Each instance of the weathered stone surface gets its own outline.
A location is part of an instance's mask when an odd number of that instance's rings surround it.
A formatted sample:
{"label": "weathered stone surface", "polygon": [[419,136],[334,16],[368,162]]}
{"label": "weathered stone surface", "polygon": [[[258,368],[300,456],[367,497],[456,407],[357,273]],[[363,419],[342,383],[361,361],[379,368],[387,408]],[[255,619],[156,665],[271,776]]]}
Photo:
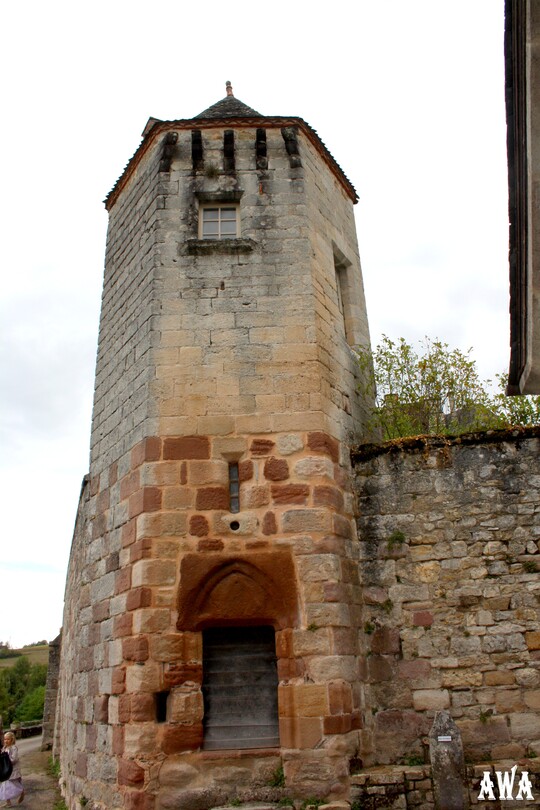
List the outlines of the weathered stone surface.
{"label": "weathered stone surface", "polygon": [[466,773],[463,746],[458,728],[448,712],[438,711],[429,735],[430,755],[434,793],[434,801],[436,810],[464,810],[469,807]]}

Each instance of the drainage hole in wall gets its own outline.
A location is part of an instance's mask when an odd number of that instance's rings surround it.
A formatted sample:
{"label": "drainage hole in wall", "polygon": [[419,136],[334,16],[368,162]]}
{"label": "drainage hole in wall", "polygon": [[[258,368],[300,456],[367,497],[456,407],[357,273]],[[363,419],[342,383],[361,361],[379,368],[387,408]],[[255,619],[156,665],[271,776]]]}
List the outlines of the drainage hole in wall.
{"label": "drainage hole in wall", "polygon": [[240,526],[239,522],[235,520],[230,523],[230,529],[233,531],[237,531],[240,527]]}

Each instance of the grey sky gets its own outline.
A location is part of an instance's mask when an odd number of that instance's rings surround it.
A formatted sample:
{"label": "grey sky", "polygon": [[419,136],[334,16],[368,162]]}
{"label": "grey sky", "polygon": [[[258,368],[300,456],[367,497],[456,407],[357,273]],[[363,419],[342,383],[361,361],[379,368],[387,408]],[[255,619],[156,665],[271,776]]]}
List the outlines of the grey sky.
{"label": "grey sky", "polygon": [[354,4],[337,0],[330,7],[278,1],[260,8],[244,0],[229,5],[212,1],[197,6],[165,0],[156,6],[120,0],[83,5],[59,0],[3,5],[0,16],[4,119],[2,129],[2,360],[1,477],[3,504],[2,584],[16,594],[31,593],[30,605],[0,618],[0,637],[16,644],[54,637],[60,628],[64,578],[81,480],[87,471],[92,389],[107,216],[101,203],[137,146],[148,116],[170,119],[193,116],[225,95],[224,82],[231,79],[236,96],[263,114],[300,115],[314,127],[358,190],[357,223],[372,339],[376,343],[382,332],[414,340],[428,333],[463,349],[473,345],[483,376],[491,376],[508,364],[507,221],[502,0],[359,0]]}

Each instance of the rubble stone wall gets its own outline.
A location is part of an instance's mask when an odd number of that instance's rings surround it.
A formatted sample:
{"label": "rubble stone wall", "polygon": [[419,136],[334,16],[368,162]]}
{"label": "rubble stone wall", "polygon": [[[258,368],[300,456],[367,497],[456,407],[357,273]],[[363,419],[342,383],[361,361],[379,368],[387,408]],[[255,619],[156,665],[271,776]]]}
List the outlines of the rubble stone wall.
{"label": "rubble stone wall", "polygon": [[539,430],[533,427],[452,441],[421,439],[392,443],[377,449],[365,447],[353,454],[359,510],[360,576],[364,603],[360,637],[364,652],[360,681],[364,684],[364,723],[360,756],[364,763],[395,763],[423,757],[422,739],[428,733],[436,710],[449,710],[461,731],[466,757],[473,761],[540,756],[540,476],[538,472]]}

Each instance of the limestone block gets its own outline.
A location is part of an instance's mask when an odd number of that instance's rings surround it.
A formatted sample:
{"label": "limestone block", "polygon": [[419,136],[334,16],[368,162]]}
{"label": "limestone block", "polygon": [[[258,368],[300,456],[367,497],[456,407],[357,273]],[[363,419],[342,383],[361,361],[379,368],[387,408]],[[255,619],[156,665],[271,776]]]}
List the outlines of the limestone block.
{"label": "limestone block", "polygon": [[484,672],[484,680],[486,685],[489,686],[510,685],[515,683],[518,674],[505,670],[495,670],[493,671]]}
{"label": "limestone block", "polygon": [[306,619],[309,625],[313,624],[317,626],[338,626],[351,627],[351,616],[348,604],[338,603],[316,603],[306,605]]}
{"label": "limestone block", "polygon": [[515,681],[521,686],[528,688],[535,688],[540,687],[540,672],[538,669],[534,669],[530,667],[526,667],[522,669],[516,669],[512,673],[515,678]]}
{"label": "limestone block", "polygon": [[160,784],[166,787],[189,788],[196,787],[205,783],[202,775],[198,769],[177,757],[173,756],[168,756],[163,763],[159,775],[159,780]]}
{"label": "limestone block", "polygon": [[171,692],[168,702],[167,718],[169,722],[176,722],[194,724],[202,721],[204,712],[202,692],[198,688],[196,691],[182,687],[177,687]]}
{"label": "limestone block", "polygon": [[471,686],[482,686],[482,673],[476,671],[465,669],[460,669],[453,671],[446,671],[442,673],[442,687],[455,688]]}
{"label": "limestone block", "polygon": [[525,632],[525,638],[528,650],[540,650],[540,630],[533,630],[535,631]]}
{"label": "limestone block", "polygon": [[329,713],[328,694],[327,685],[307,684],[296,684],[294,685],[280,685],[278,688],[278,695],[279,717],[322,717]]}
{"label": "limestone block", "polygon": [[127,667],[126,672],[126,689],[128,693],[139,692],[155,692],[162,691],[163,675],[161,664],[151,661],[147,661],[143,663],[135,663]]}
{"label": "limestone block", "polygon": [[175,565],[171,561],[165,560],[139,560],[133,565],[132,574],[132,582],[134,588],[144,585],[175,585],[177,573]]}
{"label": "limestone block", "polygon": [[171,611],[165,608],[142,608],[133,612],[133,631],[135,634],[142,633],[154,633],[170,629],[171,623]]}
{"label": "limestone block", "polygon": [[125,744],[124,751],[125,757],[145,757],[149,750],[156,750],[157,746],[157,728],[155,722],[147,722],[145,723],[139,723],[125,726],[124,735]]}
{"label": "limestone block", "polygon": [[341,576],[341,570],[340,559],[336,555],[330,554],[310,554],[298,558],[297,563],[300,581],[303,582],[311,582],[335,580],[340,580]]}
{"label": "limestone block", "polygon": [[448,690],[444,689],[424,689],[413,691],[413,704],[415,709],[419,711],[423,710],[436,711],[449,708],[450,704],[450,696]]}
{"label": "limestone block", "polygon": [[307,668],[309,673],[315,682],[321,683],[329,681],[342,679],[349,682],[354,682],[357,677],[357,665],[355,656],[315,656],[307,662]]}
{"label": "limestone block", "polygon": [[294,630],[292,636],[292,644],[294,655],[299,657],[303,656],[322,655],[328,654],[331,649],[331,644],[329,632],[328,628],[320,628],[315,630]]}
{"label": "limestone block", "polygon": [[289,510],[284,513],[282,520],[282,527],[284,531],[289,532],[329,532],[332,527],[332,514],[330,511],[321,509],[298,509],[294,510]]}
{"label": "limestone block", "polygon": [[294,453],[303,449],[304,443],[302,437],[295,433],[290,434],[284,434],[277,437],[276,443],[279,453],[284,456],[292,455]]}

